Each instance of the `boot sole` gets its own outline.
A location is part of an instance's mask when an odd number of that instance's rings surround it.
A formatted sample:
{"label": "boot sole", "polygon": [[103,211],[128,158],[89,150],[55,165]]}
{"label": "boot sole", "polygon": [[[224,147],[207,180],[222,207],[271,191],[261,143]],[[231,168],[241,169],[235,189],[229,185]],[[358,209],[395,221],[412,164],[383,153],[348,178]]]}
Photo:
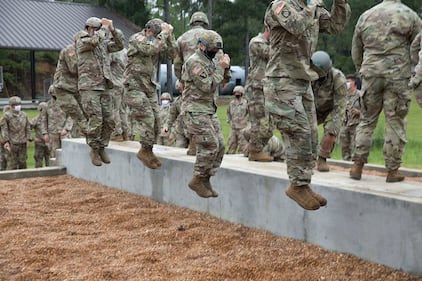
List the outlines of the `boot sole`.
{"label": "boot sole", "polygon": [[387,177],[386,182],[390,183],[399,182],[405,181],[404,180],[404,178],[400,179],[388,179]]}
{"label": "boot sole", "polygon": [[[213,196],[212,193],[210,194],[208,189],[202,190],[198,188],[193,187],[189,184],[188,183],[189,188],[194,191],[195,191],[197,195],[203,198],[208,198]],[[205,194],[205,192],[207,193],[209,194]]]}
{"label": "boot sole", "polygon": [[350,174],[350,178],[357,180],[361,180],[361,176],[362,178],[361,174]]}

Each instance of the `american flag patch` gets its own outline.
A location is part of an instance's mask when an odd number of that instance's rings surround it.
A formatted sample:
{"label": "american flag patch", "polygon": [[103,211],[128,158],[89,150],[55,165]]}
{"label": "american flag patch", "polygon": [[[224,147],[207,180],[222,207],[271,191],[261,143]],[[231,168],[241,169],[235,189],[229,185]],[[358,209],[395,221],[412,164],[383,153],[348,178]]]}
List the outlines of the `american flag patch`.
{"label": "american flag patch", "polygon": [[144,37],[141,33],[137,38],[138,41],[141,42],[145,40],[145,35]]}
{"label": "american flag patch", "polygon": [[193,73],[196,75],[198,75],[202,70],[203,69],[199,66],[197,66],[193,69]]}
{"label": "american flag patch", "polygon": [[285,6],[286,3],[284,2],[282,2],[278,4],[275,10],[276,14],[279,15]]}

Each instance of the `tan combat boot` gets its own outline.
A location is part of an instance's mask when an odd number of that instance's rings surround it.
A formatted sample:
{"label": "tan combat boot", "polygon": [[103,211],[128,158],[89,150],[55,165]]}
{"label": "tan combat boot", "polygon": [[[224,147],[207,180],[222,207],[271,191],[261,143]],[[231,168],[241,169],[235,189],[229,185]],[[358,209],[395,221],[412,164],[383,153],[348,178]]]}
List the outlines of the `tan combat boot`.
{"label": "tan combat boot", "polygon": [[326,158],[320,157],[318,157],[317,164],[317,170],[320,172],[329,172],[330,170],[330,169],[326,161]]}
{"label": "tan combat boot", "polygon": [[205,177],[203,182],[206,188],[211,191],[212,195],[212,197],[218,197],[218,193],[214,190],[213,189],[210,182],[210,176],[206,176],[208,177]]}
{"label": "tan combat boot", "polygon": [[124,141],[122,134],[117,134],[119,135],[115,135],[111,136],[111,140],[114,141],[120,142]]}
{"label": "tan combat boot", "polygon": [[128,133],[122,133],[123,142],[124,141],[128,141],[129,139],[129,138],[127,134]]}
{"label": "tan combat boot", "polygon": [[248,156],[248,160],[250,161],[267,162],[271,162],[275,159],[273,157],[261,151],[262,152],[249,151]]}
{"label": "tan combat boot", "polygon": [[320,208],[320,204],[311,194],[309,185],[299,186],[290,185],[288,189],[286,191],[286,195],[296,202],[298,204],[303,208],[307,210],[316,210]]}
{"label": "tan combat boot", "polygon": [[111,162],[111,161],[109,157],[104,148],[100,148],[99,151],[99,155],[101,159],[101,161],[105,163],[106,164],[112,163]]}
{"label": "tan combat boot", "polygon": [[90,155],[91,161],[93,165],[97,166],[101,166],[102,164],[102,163],[99,153],[98,149],[95,149],[91,148]]}
{"label": "tan combat boot", "polygon": [[155,163],[155,164],[157,167],[161,167],[161,163],[159,159],[158,159],[154,153],[152,153],[153,157],[152,162]]}
{"label": "tan combat boot", "polygon": [[311,189],[309,189],[309,191],[312,196],[313,197],[318,201],[321,207],[325,206],[327,205],[327,201],[324,197],[319,194],[315,192]]}
{"label": "tan combat boot", "polygon": [[403,181],[405,177],[404,175],[400,173],[398,169],[396,169],[388,171],[388,176],[387,174],[386,182],[399,182]]}
{"label": "tan combat boot", "polygon": [[152,146],[144,145],[142,145],[141,149],[138,151],[137,156],[143,163],[146,166],[151,169],[155,169],[158,167],[155,161],[154,160],[155,156],[153,154],[152,150]]}
{"label": "tan combat boot", "polygon": [[364,162],[361,160],[355,160],[353,165],[351,169],[350,170],[349,174],[352,179],[360,180],[362,175],[363,165],[364,167]]}
{"label": "tan combat boot", "polygon": [[212,192],[205,186],[204,182],[205,178],[203,177],[198,176],[194,176],[190,181],[188,184],[189,188],[190,188],[197,193],[197,195],[204,198],[208,198],[213,196]]}

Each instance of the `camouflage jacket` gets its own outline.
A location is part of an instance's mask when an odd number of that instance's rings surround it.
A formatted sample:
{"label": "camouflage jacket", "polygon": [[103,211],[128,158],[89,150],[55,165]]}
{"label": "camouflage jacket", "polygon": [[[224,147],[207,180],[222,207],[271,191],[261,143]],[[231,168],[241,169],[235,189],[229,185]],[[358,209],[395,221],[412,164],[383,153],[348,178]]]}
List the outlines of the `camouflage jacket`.
{"label": "camouflage jacket", "polygon": [[419,53],[422,49],[421,47],[422,43],[422,31],[420,32],[419,32],[415,39],[413,41],[411,45],[411,55],[412,67],[415,67],[419,62],[419,57],[420,57]]}
{"label": "camouflage jacket", "polygon": [[312,87],[314,94],[314,99],[317,115],[318,123],[327,122],[327,115],[330,115],[329,119],[331,120],[330,127],[326,130],[334,135],[338,135],[343,121],[346,104],[347,89],[345,76],[341,71],[333,67],[328,73],[327,77],[322,81],[318,80],[312,82]]}
{"label": "camouflage jacket", "polygon": [[73,125],[73,121],[70,117],[66,117],[66,115],[62,110],[55,100],[52,97],[47,103],[47,109],[46,113],[47,119],[47,127],[48,133],[55,134],[60,134],[64,128],[67,132],[71,131]]}
{"label": "camouflage jacket", "polygon": [[56,69],[54,76],[54,86],[57,88],[63,89],[72,93],[76,93],[78,90],[78,62],[75,47],[72,43],[61,50],[59,56]]}
{"label": "camouflage jacket", "polygon": [[169,128],[173,127],[175,121],[182,118],[178,118],[181,113],[181,104],[182,100],[181,96],[177,96],[179,97],[176,97],[170,108],[168,119],[166,120],[165,127]]}
{"label": "camouflage jacket", "polygon": [[1,121],[1,131],[3,140],[3,144],[4,143],[8,142],[12,144],[23,144],[32,139],[31,134],[30,122],[26,114],[22,111],[17,111],[11,110],[6,112],[5,112]]}
{"label": "camouflage jacket", "polygon": [[30,120],[30,126],[35,132],[35,142],[41,143],[45,143],[44,140],[43,136],[46,134],[47,134],[46,125],[46,118],[42,115],[45,115],[45,113],[42,112]]}
{"label": "camouflage jacket", "polygon": [[217,108],[216,101],[218,94],[217,88],[219,83],[223,80],[224,70],[221,66],[217,65],[203,54],[201,50],[197,49],[193,55],[189,57],[183,66],[182,75],[182,79],[186,85],[182,97],[182,113],[187,112],[197,112],[210,114],[214,114]]}
{"label": "camouflage jacket", "polygon": [[154,77],[159,60],[159,58],[167,59],[172,59],[176,55],[177,47],[174,35],[164,31],[160,32],[155,39],[151,40],[145,36],[145,30],[142,31],[130,36],[127,55],[128,57],[128,62],[125,69],[124,76],[124,85],[127,90],[140,90],[149,94],[151,94],[155,92],[156,83]]}
{"label": "camouflage jacket", "polygon": [[266,25],[270,28],[271,36],[270,40],[271,44],[269,61],[266,70],[266,77],[289,77],[293,79],[299,79],[311,81],[318,79],[318,75],[315,70],[311,69],[310,57],[315,50],[318,40],[319,32],[330,34],[338,33],[343,30],[350,17],[350,8],[346,0],[334,0],[331,14],[325,9],[323,0],[313,0],[310,5],[306,5],[305,1],[297,0],[276,0],[271,2],[266,11],[264,21]]}
{"label": "camouflage jacket", "polygon": [[348,93],[347,96],[347,100],[345,114],[344,125],[347,126],[351,126],[359,124],[360,120],[360,115],[356,115],[352,113],[352,109],[356,109],[360,110],[361,106],[360,103],[360,99],[361,95],[360,91],[356,89],[353,93]]}
{"label": "camouflage jacket", "polygon": [[242,129],[246,127],[247,126],[248,116],[248,103],[246,99],[242,98],[240,101],[236,99],[232,100],[227,108],[227,120],[230,125],[231,129]]}
{"label": "camouflage jacket", "polygon": [[[102,29],[96,32],[92,37],[85,31],[78,32],[76,36],[76,48],[78,59],[78,76],[79,74],[78,87],[79,90],[104,90],[113,86],[112,77],[110,66],[110,53],[122,50],[124,46],[124,35],[120,30],[116,29],[112,31]],[[114,36],[111,40],[110,37],[109,31]]]}
{"label": "camouflage jacket", "polygon": [[270,48],[269,41],[264,38],[262,34],[259,35],[251,39],[249,43],[249,54],[250,64],[248,70],[248,76],[246,82],[246,87],[252,86],[254,88],[262,89],[263,87],[262,81],[265,77],[265,71],[266,67],[269,57],[269,52]]}
{"label": "camouflage jacket", "polygon": [[121,88],[123,87],[124,77],[124,73],[125,67],[127,63],[127,51],[126,49],[122,49],[122,50],[118,52],[114,52],[110,54],[111,58],[110,65],[112,76],[112,80],[115,87]]}
{"label": "camouflage jacket", "polygon": [[181,78],[182,67],[184,62],[195,52],[198,46],[198,39],[205,29],[201,26],[195,26],[189,30],[182,34],[177,40],[177,44],[178,48],[177,50],[177,54],[174,60],[174,69],[176,77],[180,80]]}
{"label": "camouflage jacket", "polygon": [[356,25],[352,42],[352,58],[357,69],[362,76],[367,77],[387,77],[393,79],[405,79],[411,77],[410,49],[410,45],[417,35],[420,30],[420,24],[418,15],[399,0],[384,0],[384,1],[363,13],[360,17]]}

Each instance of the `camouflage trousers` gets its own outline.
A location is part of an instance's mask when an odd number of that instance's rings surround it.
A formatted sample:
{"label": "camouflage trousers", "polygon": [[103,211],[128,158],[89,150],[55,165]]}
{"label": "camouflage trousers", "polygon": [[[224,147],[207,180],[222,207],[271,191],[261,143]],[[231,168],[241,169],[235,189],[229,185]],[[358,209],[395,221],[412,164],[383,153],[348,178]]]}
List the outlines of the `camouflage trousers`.
{"label": "camouflage trousers", "polygon": [[148,94],[144,92],[136,90],[126,90],[125,88],[124,102],[130,109],[129,117],[135,121],[139,122],[140,138],[140,143],[145,145],[149,145],[151,146],[155,143],[159,133],[159,108],[157,100],[157,96],[153,92]]}
{"label": "camouflage trousers", "polygon": [[20,144],[11,144],[10,142],[10,149],[9,156],[7,160],[7,170],[22,169],[26,169],[27,167],[27,142]]}
{"label": "camouflage trousers", "polygon": [[221,164],[224,155],[225,149],[224,137],[222,133],[220,121],[219,120],[217,114],[210,114],[186,112],[183,116],[189,134],[195,139],[196,147],[196,160],[194,166],[194,175],[205,177],[214,175]]}
{"label": "camouflage trousers", "polygon": [[317,144],[317,127],[315,106],[312,91],[309,81],[287,78],[272,77],[264,81],[264,90],[266,98],[266,107],[270,113],[271,122],[280,132],[283,136],[286,148],[286,157],[287,171],[291,184],[298,186],[306,185],[311,182],[312,170],[315,164]]}
{"label": "camouflage trousers", "polygon": [[189,133],[188,135],[186,124],[184,123],[183,116],[179,115],[176,120],[171,130],[172,130],[176,140],[175,145],[175,147],[183,148],[187,148],[189,146],[190,140]]}
{"label": "camouflage trousers", "polygon": [[317,116],[317,125],[323,124],[323,131],[324,133],[321,139],[319,146],[319,150],[318,155],[325,158],[331,158],[331,156],[335,146],[335,144],[334,143],[331,147],[330,143],[327,147],[327,143],[324,143],[324,136],[328,135],[329,134],[335,135],[337,138],[336,132],[340,132],[340,128],[338,128],[335,132],[333,129],[334,124],[333,126],[332,113],[333,109],[332,109],[322,112],[318,112],[318,110],[316,114]]}
{"label": "camouflage trousers", "polygon": [[128,129],[128,119],[127,114],[128,116],[126,105],[122,104],[124,89],[123,87],[116,87],[112,89],[111,88],[111,92],[113,103],[113,117],[115,121],[115,129],[113,133],[115,135],[120,135],[124,133],[127,134],[129,130]]}
{"label": "camouflage trousers", "polygon": [[49,133],[49,137],[50,139],[49,143],[50,153],[50,158],[56,158],[56,150],[61,148],[61,139],[63,138],[67,138],[67,136],[63,137],[59,134],[61,133]]}
{"label": "camouflage trousers", "polygon": [[2,171],[7,169],[7,162],[9,155],[9,151],[5,149],[3,145],[1,143],[0,145],[0,171]]}
{"label": "camouflage trousers", "polygon": [[247,144],[247,142],[242,132],[242,129],[239,129],[231,128],[229,137],[228,142],[228,147],[227,154],[235,154],[238,149],[238,153],[243,153],[246,148]]}
{"label": "camouflage trousers", "polygon": [[170,131],[164,134],[162,133],[161,132],[157,139],[157,144],[159,145],[170,146],[174,146],[175,142],[175,139],[173,133]]}
{"label": "camouflage trousers", "polygon": [[254,147],[258,151],[262,151],[265,146],[273,134],[274,128],[270,121],[269,114],[265,107],[265,100],[264,93],[262,88],[253,88],[252,86],[248,86],[246,90],[246,94],[248,98],[248,104],[249,118],[251,125],[251,137],[249,141]]}
{"label": "camouflage trousers", "polygon": [[87,128],[87,116],[84,114],[81,95],[78,93],[73,93],[56,87],[55,92],[57,98],[56,100],[61,109],[65,112],[66,116],[70,116],[79,127],[81,128],[82,132],[86,132]]}
{"label": "camouflage trousers", "polygon": [[340,132],[340,139],[341,149],[342,159],[346,161],[351,161],[352,159],[352,155],[354,154],[355,146],[355,141],[357,124],[353,124],[355,125],[347,126],[343,126]]}
{"label": "camouflage trousers", "polygon": [[38,168],[43,167],[43,162],[44,162],[46,167],[49,166],[50,152],[49,146],[43,142],[35,142],[34,157],[35,163],[35,167]]}
{"label": "camouflage trousers", "polygon": [[407,142],[406,137],[406,122],[405,118],[408,113],[411,99],[408,83],[408,79],[398,80],[392,80],[391,78],[369,77],[362,77],[363,92],[361,114],[361,120],[356,129],[356,148],[352,159],[367,162],[372,142],[373,133],[376,127],[379,116],[383,109],[385,117],[384,145],[383,150],[385,165],[388,170],[393,170],[399,168],[402,162],[402,156],[404,152],[405,143]]}
{"label": "camouflage trousers", "polygon": [[108,89],[104,91],[81,91],[83,110],[88,118],[87,136],[86,139],[89,146],[94,149],[100,149],[108,146],[111,134],[113,132],[115,124],[112,113],[112,100]]}

